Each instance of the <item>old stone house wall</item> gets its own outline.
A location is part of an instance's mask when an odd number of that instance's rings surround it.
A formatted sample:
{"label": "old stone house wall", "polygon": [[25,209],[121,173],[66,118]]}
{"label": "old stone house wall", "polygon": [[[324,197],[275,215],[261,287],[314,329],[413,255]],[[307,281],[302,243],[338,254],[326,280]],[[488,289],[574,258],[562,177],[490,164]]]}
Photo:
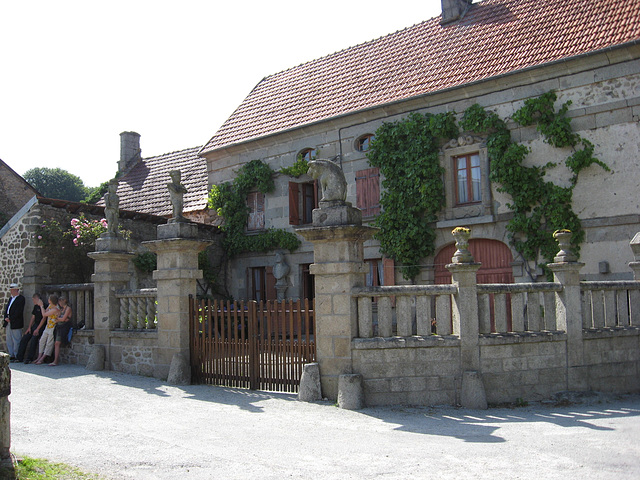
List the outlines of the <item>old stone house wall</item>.
{"label": "old stone house wall", "polygon": [[[231,147],[208,154],[209,184],[217,184],[234,179],[238,167],[252,159],[262,159],[275,170],[293,165],[302,149],[314,148],[318,158],[338,158],[348,183],[348,201],[357,204],[355,172],[369,167],[365,154],[356,149],[356,142],[362,135],[374,133],[383,122],[391,122],[402,118],[412,111],[436,113],[451,111],[460,114],[476,102],[508,121],[513,140],[532,148],[525,164],[532,166],[554,161],[560,165],[549,170],[547,179],[566,186],[570,176],[567,168],[559,163],[572,153],[570,149],[556,149],[546,144],[534,127],[521,128],[508,119],[526,100],[552,90],[557,92],[559,105],[570,100],[569,114],[574,131],[594,143],[596,156],[612,168],[609,174],[596,165],[583,171],[574,194],[574,208],[586,231],[586,242],[582,248],[582,254],[594,260],[582,273],[584,279],[630,279],[623,256],[615,252],[625,251],[640,222],[640,204],[632,199],[640,183],[637,161],[640,156],[640,61],[640,46],[633,46],[596,54],[511,75],[322,122]],[[474,238],[490,238],[508,244],[507,222],[511,216],[508,195],[497,191],[497,185],[489,185],[490,199],[483,199],[484,209],[473,211],[466,208],[444,208],[437,226],[436,251],[451,243],[449,232],[457,225],[473,226]],[[288,183],[311,180],[305,176],[297,179],[278,174],[275,192],[265,197],[265,227],[292,229],[288,220]],[[236,259],[231,265],[232,293],[237,298],[248,297],[246,274],[248,268],[273,264],[273,256],[247,254]],[[287,296],[295,298],[301,296],[301,265],[313,262],[312,246],[304,241],[300,249],[285,258],[291,266]],[[449,207],[453,190],[450,151],[444,148],[441,157],[442,166],[447,170],[445,180]],[[433,283],[433,258],[425,258],[417,283]],[[380,258],[377,241],[368,241],[365,245],[365,258]],[[481,137],[465,147],[451,149],[455,152],[484,150]],[[513,272],[515,281],[530,281],[515,261]],[[396,274],[396,282],[403,280]]]}

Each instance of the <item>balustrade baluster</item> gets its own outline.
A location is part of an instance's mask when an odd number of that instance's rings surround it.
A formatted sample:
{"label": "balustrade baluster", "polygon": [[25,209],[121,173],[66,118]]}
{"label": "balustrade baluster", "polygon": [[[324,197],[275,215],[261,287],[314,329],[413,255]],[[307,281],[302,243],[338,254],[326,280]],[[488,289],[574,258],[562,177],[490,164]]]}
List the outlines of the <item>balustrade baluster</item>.
{"label": "balustrade baluster", "polygon": [[[512,293],[511,296],[512,329],[512,331],[517,332],[522,332],[526,330],[525,319],[524,315],[525,307],[525,293]],[[506,331],[506,324],[505,329]]]}
{"label": "balustrade baluster", "polygon": [[538,292],[528,292],[527,295],[527,314],[528,326],[527,330],[536,332],[542,330],[542,324],[540,310],[540,298]]}
{"label": "balustrade baluster", "polygon": [[478,305],[479,327],[479,334],[486,334],[491,333],[490,298],[490,294],[479,294],[478,297]]}
{"label": "balustrade baluster", "polygon": [[397,325],[397,335],[404,337],[411,336],[413,332],[412,331],[411,298],[408,296],[398,296],[396,305]]}
{"label": "balustrade baluster", "polygon": [[447,294],[443,295],[438,295],[436,298],[436,327],[438,335],[452,335],[451,296]]}
{"label": "balustrade baluster", "polygon": [[603,292],[604,300],[605,324],[606,327],[613,327],[617,326],[618,322],[617,315],[616,298],[616,294],[615,290],[606,290]]}
{"label": "balustrade baluster", "polygon": [[379,297],[378,304],[378,326],[379,336],[384,337],[390,337],[393,335],[392,320],[391,297]]}
{"label": "balustrade baluster", "polygon": [[506,294],[500,293],[496,293],[494,296],[494,314],[496,329],[496,333],[504,333],[508,331],[507,322],[507,311]]}
{"label": "balustrade baluster", "polygon": [[432,312],[432,296],[421,295],[416,297],[416,321],[417,335],[428,336],[432,334],[431,321],[433,317]]}
{"label": "balustrade baluster", "polygon": [[358,318],[359,338],[369,338],[373,337],[373,326],[372,303],[371,297],[358,297]]}

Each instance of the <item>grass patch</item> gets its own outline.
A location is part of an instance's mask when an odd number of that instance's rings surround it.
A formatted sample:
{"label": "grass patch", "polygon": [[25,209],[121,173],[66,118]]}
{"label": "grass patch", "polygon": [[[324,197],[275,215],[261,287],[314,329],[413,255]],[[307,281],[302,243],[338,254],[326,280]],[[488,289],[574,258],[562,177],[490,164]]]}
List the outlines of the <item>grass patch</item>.
{"label": "grass patch", "polygon": [[61,463],[56,463],[43,459],[36,459],[27,457],[18,460],[15,470],[15,476],[2,476],[2,478],[21,480],[102,480],[102,477],[85,473],[74,467]]}

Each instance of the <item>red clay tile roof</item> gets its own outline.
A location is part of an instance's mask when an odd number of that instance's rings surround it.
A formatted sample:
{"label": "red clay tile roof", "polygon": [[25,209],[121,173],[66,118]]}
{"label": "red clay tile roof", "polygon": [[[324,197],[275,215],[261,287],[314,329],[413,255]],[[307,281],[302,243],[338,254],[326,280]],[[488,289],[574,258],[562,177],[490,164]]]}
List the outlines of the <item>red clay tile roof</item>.
{"label": "red clay tile roof", "polygon": [[360,110],[445,89],[629,42],[640,38],[640,0],[486,0],[472,5],[462,20],[442,26],[438,17],[367,43],[356,46],[267,77],[260,82],[203,148],[201,154],[231,145]]}
{"label": "red clay tile roof", "polygon": [[[184,213],[206,209],[208,197],[207,193],[208,181],[206,161],[197,154],[201,147],[195,147],[154,157],[144,158],[128,172],[120,178],[117,192],[120,199],[119,205],[121,209],[152,214],[160,216],[171,216],[172,211],[167,184],[171,182],[169,171],[177,169],[182,172],[181,183],[187,188],[188,193],[184,195]],[[103,199],[97,204],[104,204]]]}

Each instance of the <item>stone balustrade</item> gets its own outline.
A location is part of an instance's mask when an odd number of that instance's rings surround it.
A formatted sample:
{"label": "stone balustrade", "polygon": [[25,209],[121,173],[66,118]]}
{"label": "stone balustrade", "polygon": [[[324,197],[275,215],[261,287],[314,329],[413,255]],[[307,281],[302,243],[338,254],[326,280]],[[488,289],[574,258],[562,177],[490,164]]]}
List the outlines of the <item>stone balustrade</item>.
{"label": "stone balustrade", "polygon": [[[352,291],[353,298],[357,298],[359,338],[386,337],[396,336],[406,337],[414,335],[425,336],[435,333],[439,335],[452,335],[451,306],[451,295],[457,293],[457,287],[453,285],[421,285],[419,286],[386,286],[357,288]],[[377,307],[377,326],[374,314],[374,301]],[[395,308],[392,306],[395,299]]]}
{"label": "stone balustrade", "polygon": [[45,285],[43,289],[43,300],[46,305],[48,295],[54,294],[59,297],[63,296],[67,298],[69,304],[73,310],[72,323],[74,327],[79,329],[83,328],[89,330],[93,329],[94,323],[94,283],[83,283],[81,284],[67,284]]}
{"label": "stone balustrade", "polygon": [[477,284],[479,333],[483,334],[513,332],[557,331],[555,293],[562,291],[563,287],[560,283],[546,282],[539,283],[489,284]]}
{"label": "stone balustrade", "polygon": [[115,294],[120,302],[119,329],[126,330],[155,330],[157,326],[157,317],[156,313],[157,297],[157,288],[150,288],[130,291],[121,291]]}
{"label": "stone balustrade", "polygon": [[582,281],[580,285],[582,304],[582,326],[586,329],[599,329],[604,328],[640,326],[640,281]]}

